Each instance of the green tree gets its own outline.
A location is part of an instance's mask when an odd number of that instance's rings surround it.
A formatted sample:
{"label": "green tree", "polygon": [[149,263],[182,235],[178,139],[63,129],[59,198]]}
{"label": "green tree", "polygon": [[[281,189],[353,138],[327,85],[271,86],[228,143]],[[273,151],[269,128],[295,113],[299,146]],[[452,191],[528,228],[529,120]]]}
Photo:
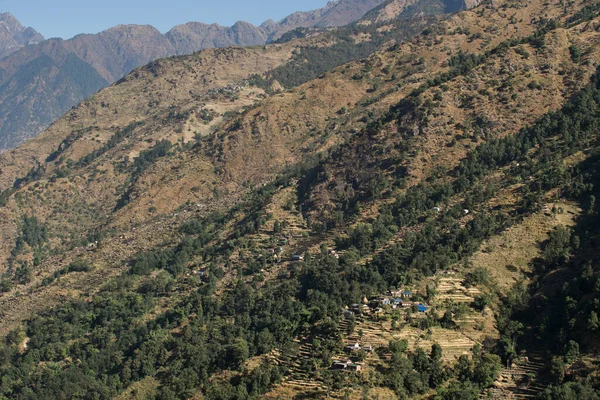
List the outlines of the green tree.
{"label": "green tree", "polygon": [[591,311],[588,320],[588,329],[594,331],[598,330],[600,327],[600,322],[598,316],[598,315],[595,311]]}
{"label": "green tree", "polygon": [[500,357],[494,354],[483,354],[476,362],[475,367],[473,373],[473,377],[474,381],[484,388],[491,386],[498,376],[501,368],[501,361]]}
{"label": "green tree", "polygon": [[441,346],[437,343],[433,345],[430,353],[430,358],[432,361],[439,362],[441,361],[443,351]]}
{"label": "green tree", "polygon": [[571,58],[574,63],[578,63],[580,62],[582,57],[582,53],[578,46],[577,46],[574,44],[569,47],[569,50]]}
{"label": "green tree", "polygon": [[571,249],[571,229],[561,226],[560,226],[553,229],[549,234],[549,238],[544,247],[543,256],[546,263],[552,266],[556,266],[566,262],[569,258]]}
{"label": "green tree", "polygon": [[551,363],[550,368],[550,372],[554,379],[557,384],[561,384],[565,378],[566,372],[566,366],[564,361],[562,357],[553,357]]}
{"label": "green tree", "polygon": [[477,400],[479,397],[480,389],[470,381],[466,380],[467,381],[455,381],[451,382],[448,388],[443,388],[438,390],[438,394],[435,398],[435,400]]}
{"label": "green tree", "polygon": [[442,357],[442,347],[438,344],[433,344],[430,355],[431,364],[430,365],[430,387],[435,388],[441,386],[444,382],[446,378],[441,361]]}
{"label": "green tree", "polygon": [[407,340],[403,340],[395,341],[397,340],[392,340],[391,342],[390,340],[388,347],[390,351],[394,354],[399,353],[406,353],[408,349],[408,342]]}
{"label": "green tree", "polygon": [[256,343],[257,350],[259,354],[264,354],[272,350],[276,342],[273,334],[266,328],[259,332],[257,336]]}
{"label": "green tree", "polygon": [[539,400],[600,400],[600,394],[593,388],[577,382],[570,382],[563,385],[547,388],[543,393],[538,396]]}
{"label": "green tree", "polygon": [[249,358],[250,352],[248,344],[246,340],[242,338],[238,338],[232,345],[228,346],[226,355],[226,359],[229,365],[238,368]]}
{"label": "green tree", "polygon": [[576,341],[570,340],[566,345],[565,347],[564,356],[566,363],[570,363],[574,362],[578,357],[579,359],[580,351],[579,345]]}
{"label": "green tree", "polygon": [[454,368],[454,372],[458,380],[462,382],[469,381],[472,379],[473,369],[473,362],[469,357],[465,355],[461,355],[458,360]]}

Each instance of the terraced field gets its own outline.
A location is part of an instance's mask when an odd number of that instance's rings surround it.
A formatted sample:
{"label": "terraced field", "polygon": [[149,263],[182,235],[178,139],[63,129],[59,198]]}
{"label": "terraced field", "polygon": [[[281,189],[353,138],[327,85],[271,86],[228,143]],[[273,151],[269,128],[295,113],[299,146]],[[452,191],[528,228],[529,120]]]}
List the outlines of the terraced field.
{"label": "terraced field", "polygon": [[514,364],[508,368],[502,370],[498,379],[492,388],[482,395],[482,398],[492,399],[523,400],[536,398],[538,394],[552,383],[549,379],[546,372],[547,364],[545,361],[545,357],[542,352],[533,352],[519,362]]}

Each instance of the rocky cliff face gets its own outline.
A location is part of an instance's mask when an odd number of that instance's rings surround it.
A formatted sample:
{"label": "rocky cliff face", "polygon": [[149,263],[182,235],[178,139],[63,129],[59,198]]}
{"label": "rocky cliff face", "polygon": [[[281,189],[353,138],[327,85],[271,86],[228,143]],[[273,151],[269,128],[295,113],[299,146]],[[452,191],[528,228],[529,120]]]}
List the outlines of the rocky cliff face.
{"label": "rocky cliff face", "polygon": [[2,13],[0,16],[0,59],[3,58],[25,46],[32,44],[36,44],[44,40],[44,37],[30,27],[24,27],[9,13]]}

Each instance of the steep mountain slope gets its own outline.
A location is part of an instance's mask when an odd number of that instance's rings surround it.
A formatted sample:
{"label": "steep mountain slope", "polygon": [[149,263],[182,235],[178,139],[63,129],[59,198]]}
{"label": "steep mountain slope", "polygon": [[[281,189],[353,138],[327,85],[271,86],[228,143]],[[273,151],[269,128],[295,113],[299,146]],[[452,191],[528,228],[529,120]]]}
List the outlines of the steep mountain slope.
{"label": "steep mountain slope", "polygon": [[[430,51],[431,45],[440,39],[429,35],[356,64],[351,64],[288,93],[274,96],[208,138],[210,162],[221,179],[204,183],[207,192],[236,194],[246,186],[264,182],[283,165],[299,160],[306,151],[314,152],[344,141],[368,122],[364,115],[376,116],[409,94],[420,84],[447,70],[448,50],[478,51],[498,45],[504,38],[491,35],[469,42],[464,38],[487,30],[489,26],[512,25],[516,35],[526,36],[535,28],[525,22],[513,24],[510,16],[497,13],[472,21],[476,13],[461,14],[441,27],[452,34],[445,37],[446,52]],[[124,158],[132,160],[143,150],[149,150],[159,139],[180,137],[189,142],[195,131],[208,133],[201,117],[213,93],[205,91],[247,78],[259,64],[256,57],[264,57],[274,51],[273,64],[265,64],[263,72],[291,56],[291,43],[250,52],[255,55],[246,62],[247,68],[236,73],[232,58],[239,52],[207,54],[208,62],[191,58],[191,67],[182,62],[179,70],[167,68],[175,61],[161,61],[133,74],[124,82],[85,102],[68,114],[43,135],[18,149],[2,155],[2,183],[8,189],[16,178],[44,176],[77,176],[81,172],[90,177],[101,171],[116,176],[101,180],[106,187],[91,188],[99,183],[92,178],[83,193],[102,193],[101,209],[91,213],[88,223],[72,220],[73,234],[77,237],[103,221],[113,210],[120,195],[118,188],[130,179],[131,170],[120,165]],[[194,177],[193,166],[207,162],[200,154],[190,153],[178,168],[191,174],[179,173],[181,182],[174,181],[168,168],[165,177],[147,182],[141,177],[129,191],[138,199],[115,215],[117,221],[145,222],[153,216],[146,211],[154,207],[159,214],[173,212],[190,193]],[[493,129],[490,134],[514,131],[561,103],[561,99],[576,90],[578,80],[570,78],[574,74],[591,73],[591,67],[578,66],[568,73],[540,93],[544,95],[535,102],[527,102],[535,97],[522,95],[521,114],[514,114],[510,106],[488,109],[485,130]],[[408,162],[410,175],[415,179],[435,169],[437,163],[448,165],[466,151],[464,146],[444,147],[439,144],[455,140],[454,135],[445,135],[443,127],[449,123],[442,120],[429,124],[442,132],[420,135],[417,143],[420,149]],[[54,215],[56,228],[64,233],[69,230],[63,217],[76,209],[89,207],[90,198],[77,198],[74,193],[68,196],[76,203],[68,205],[61,199],[24,202],[40,215]],[[123,142],[100,153],[103,157],[93,157],[94,163],[105,159],[104,166],[91,168],[83,158],[94,150],[104,148],[112,136],[135,121],[144,121],[146,125],[135,129]],[[7,258],[13,246],[20,217],[20,200],[3,219],[3,256]],[[440,117],[452,118],[456,126],[470,126],[481,112],[458,107],[450,100],[443,105],[449,110],[435,113]],[[531,58],[511,61],[523,64],[523,74],[534,74],[538,60]],[[478,91],[460,83],[454,98],[474,96]],[[328,187],[338,187],[323,181],[310,190],[316,194],[323,188],[323,198],[331,197]],[[532,78],[523,78],[518,89],[535,95],[540,91],[528,83]],[[43,192],[57,193],[53,188],[63,187],[64,178],[56,181],[52,178]],[[532,5],[522,11],[524,19],[544,12]],[[18,193],[27,193],[28,179],[25,186],[17,183]],[[172,190],[180,185],[181,197],[172,197]],[[348,155],[340,158],[368,160],[364,156]],[[488,67],[491,74],[500,74],[500,61],[497,68]],[[473,133],[466,130],[464,139],[468,144]],[[471,33],[455,33],[470,25]],[[358,187],[365,187],[359,178],[352,178]],[[396,81],[399,76],[406,84],[399,88]],[[312,212],[329,203],[320,201]],[[194,91],[195,84],[201,84],[205,89]],[[196,74],[185,74],[196,68],[200,68]],[[221,63],[230,67],[219,72]],[[499,87],[496,96],[505,96]],[[246,136],[242,132],[253,132],[254,136]],[[338,175],[342,180],[349,172]],[[565,40],[560,46],[569,46]],[[160,81],[152,80],[163,75]]]}
{"label": "steep mountain slope", "polygon": [[[313,145],[314,140],[318,143],[335,131],[350,133],[365,125],[364,116],[368,109],[378,114],[408,94],[421,82],[448,68],[443,66],[447,54],[426,51],[437,38],[424,35],[416,44],[410,43],[357,64],[352,64],[333,73],[325,80],[317,80],[288,93],[273,97],[235,123],[236,128],[215,142],[216,169],[221,171],[224,192],[237,192],[246,184],[255,184],[268,178],[273,168],[291,161]],[[147,122],[162,128],[137,128],[149,141],[141,141],[137,135],[127,138],[130,145],[113,149],[105,169],[127,157],[131,160],[141,151],[149,148],[167,134],[189,138],[196,129],[202,133],[203,121],[191,122],[192,110],[202,108],[203,98],[196,100],[191,85],[198,80],[208,89],[217,88],[248,76],[257,67],[257,60],[250,58],[247,70],[238,75],[228,69],[226,78],[211,79],[211,75],[224,73],[214,66],[210,75],[204,72],[189,76],[184,73],[186,67],[171,76],[165,76],[163,84],[138,82],[134,74],[126,81],[75,109],[39,139],[2,156],[3,184],[8,188],[16,178],[24,177],[30,169],[33,176],[44,171],[51,177],[71,159],[70,168],[89,170],[86,164],[76,164],[82,157],[107,143],[112,134],[144,116],[158,115]],[[550,103],[547,108],[540,107],[541,102],[522,104],[522,115],[511,115],[511,107],[495,109],[488,124],[498,132],[513,131],[558,103],[551,102],[562,97],[562,91],[568,89],[569,75],[565,75],[560,86],[550,86],[544,98]],[[446,30],[455,32],[469,25],[473,36],[493,25],[513,25],[509,17],[493,14],[477,27],[469,20],[474,13],[454,18]],[[485,36],[472,42],[465,41],[466,33],[447,35],[445,42],[449,49],[477,49],[485,43],[487,48],[497,45],[503,38],[491,36],[488,44]],[[13,218],[6,216],[4,232],[14,234],[4,235],[5,258],[14,242],[20,211]],[[441,152],[439,158],[429,151],[425,153],[433,159],[460,158],[461,145],[445,151],[442,146],[431,146]],[[85,189],[90,193],[95,192],[114,195],[117,186],[127,180],[128,173],[121,174],[121,178],[106,180],[112,189]],[[170,74],[163,64],[172,65],[168,60],[146,67],[142,77],[151,78],[163,71]],[[456,124],[466,125],[472,115],[459,109],[451,111]],[[170,212],[178,206],[178,199],[170,197],[168,203],[157,208],[157,212]],[[284,57],[273,59],[277,63],[289,56],[291,49],[277,46],[267,48],[267,53],[273,49]],[[526,35],[534,29],[524,22],[514,25],[516,35]],[[149,195],[144,195],[138,213],[143,222],[147,218],[141,210],[148,208]],[[415,175],[422,174],[424,160],[414,157]],[[429,144],[425,139],[438,141],[443,138],[436,134],[422,136],[423,147]],[[256,138],[239,136],[240,127],[260,135]],[[334,135],[324,143],[329,146],[345,137]],[[398,90],[394,77],[402,77],[407,84]],[[102,206],[109,213],[115,205],[115,199]],[[217,53],[219,61],[229,63],[229,55]],[[532,5],[521,12],[542,13]],[[339,112],[344,107],[346,112],[338,114],[335,121],[328,121],[331,115]],[[49,207],[48,214],[55,213],[59,227],[59,212]],[[89,230],[88,226],[74,221],[78,229]],[[259,143],[276,143],[283,139],[282,144],[265,147]],[[32,159],[42,167],[40,172],[37,167],[31,168]],[[422,54],[423,59],[403,54]],[[98,220],[104,220],[103,213],[96,213]],[[183,85],[177,83],[183,79],[191,83]],[[434,171],[434,166],[427,162],[427,168]],[[126,93],[138,93],[139,99]],[[526,85],[525,90],[538,93]],[[72,208],[66,207],[64,212],[70,213]],[[390,64],[394,69],[383,69]],[[455,107],[449,101],[447,107]],[[57,229],[65,231],[64,225]],[[467,88],[460,84],[461,91]],[[264,135],[260,142],[254,142]],[[58,154],[50,157],[58,149]],[[307,141],[313,135],[315,139]]]}
{"label": "steep mountain slope", "polygon": [[[6,50],[0,49],[0,56],[14,53],[0,63],[0,84],[3,88],[0,104],[0,151],[11,148],[27,139],[35,136],[70,108],[108,84],[115,82],[133,69],[156,59],[174,55],[190,54],[203,48],[263,45],[297,27],[322,27],[343,25],[357,20],[373,7],[379,4],[384,0],[342,0],[319,10],[297,14],[278,23],[268,21],[259,27],[241,21],[230,27],[223,27],[215,24],[209,25],[193,22],[175,27],[164,35],[151,26],[136,26],[126,25],[115,27],[95,35],[80,35],[68,40],[53,39],[17,51],[19,46],[41,42],[41,37],[30,30],[24,30],[8,13],[3,17],[4,31],[0,34],[5,36],[14,31],[12,41],[5,40]],[[23,68],[31,64],[48,64],[47,57],[51,58],[55,69],[60,70],[65,55],[70,53],[88,65],[83,70],[95,69],[96,75],[85,72],[83,76],[90,76],[89,82],[79,82],[81,76],[68,67],[58,74],[47,74],[47,69]],[[48,87],[73,87],[71,96],[58,95],[54,99]],[[27,75],[14,76],[20,70],[28,71]],[[97,74],[107,82],[99,82]]]}
{"label": "steep mountain slope", "polygon": [[[2,117],[0,121],[5,132],[35,132],[48,121],[58,118],[62,115],[62,110],[66,105],[75,103],[86,97],[91,92],[95,92],[106,86],[108,82],[98,74],[95,69],[72,53],[64,53],[59,56],[41,56],[21,66],[18,71],[0,86],[0,97]],[[9,148],[13,146],[19,135],[12,136],[0,136],[0,148]],[[36,75],[36,82],[30,82],[30,77]],[[27,119],[22,119],[24,115],[29,115]]]}
{"label": "steep mountain slope", "polygon": [[[334,67],[354,59],[366,56],[377,49],[395,42],[401,42],[426,28],[430,24],[438,20],[445,7],[443,1],[429,1],[404,2],[393,9],[396,16],[381,22],[375,22],[370,16],[363,20],[359,25],[346,27],[324,33],[319,36],[321,45],[314,45],[310,35],[302,34],[309,39],[299,42],[298,49],[289,64],[273,70],[259,85],[268,91],[277,86],[292,87],[304,82]],[[23,98],[16,95],[19,85],[15,85],[4,93],[5,98]],[[62,47],[47,46],[49,53],[55,53],[62,57]],[[12,111],[19,110],[14,108],[6,112],[5,118],[9,121]],[[89,59],[97,68],[102,63]],[[49,109],[40,114],[46,114],[54,110]],[[35,157],[41,161],[41,154]],[[435,8],[430,6],[436,4]],[[105,71],[110,76],[110,72]]]}
{"label": "steep mountain slope", "polygon": [[[226,398],[385,397],[393,399],[439,394],[441,399],[476,399],[500,376],[523,376],[523,381],[497,382],[512,394],[532,395],[550,385],[542,366],[553,356],[553,382],[574,381],[549,391],[546,398],[595,398],[598,381],[593,359],[598,310],[595,233],[577,240],[564,230],[576,225],[578,232],[592,231],[595,215],[594,201],[600,95],[598,82],[600,5],[587,2],[533,1],[525,3],[510,1],[483,4],[472,10],[450,16],[408,42],[396,44],[359,61],[344,65],[283,93],[265,84],[276,66],[299,52],[294,41],[262,48],[213,50],[152,63],[79,105],[39,137],[2,156],[2,245],[8,270],[2,281],[0,332],[7,333],[36,311],[23,328],[11,332],[2,348],[0,391],[11,398],[59,398],[67,393],[100,398]],[[416,303],[413,308],[392,308],[388,289],[400,289]],[[557,345],[541,351],[527,343],[541,338]],[[314,36],[312,46],[332,46],[330,36]],[[561,273],[578,275],[583,278],[565,286]],[[368,351],[344,354],[344,348],[357,343]],[[538,325],[528,327],[537,309],[545,311]],[[335,367],[362,371],[362,375],[331,371]],[[267,56],[271,64],[255,71]],[[418,302],[433,306],[420,312]],[[531,302],[527,285],[533,279]]]}
{"label": "steep mountain slope", "polygon": [[[441,4],[431,17],[421,16],[419,5],[423,2],[425,10],[432,1],[428,0],[419,2],[405,11],[404,6],[411,4],[406,3],[401,7],[396,8],[396,17],[383,22],[344,28],[316,36],[309,36],[305,39],[293,43],[296,49],[287,65],[281,59],[283,65],[279,68],[274,68],[266,77],[257,81],[263,89],[272,92],[272,87],[281,86],[280,82],[287,87],[292,87],[304,82],[320,74],[333,67],[368,54],[384,45],[391,43],[404,41],[436,21],[436,16],[443,8],[443,1],[435,2]],[[11,182],[27,173],[29,167],[25,170],[19,168],[14,157],[10,154],[6,154],[5,159],[0,161],[3,166],[5,172],[0,179],[4,187],[11,185]],[[28,154],[17,158],[23,162],[29,163],[30,158],[42,163],[47,153],[39,151],[40,147],[32,141],[30,146],[25,146],[16,151],[21,155]],[[418,17],[413,16],[413,9],[419,13]],[[58,145],[57,141],[54,146]]]}
{"label": "steep mountain slope", "polygon": [[24,27],[9,13],[2,13],[0,16],[0,59],[5,57],[25,46],[39,43],[44,40],[43,36],[30,27]]}

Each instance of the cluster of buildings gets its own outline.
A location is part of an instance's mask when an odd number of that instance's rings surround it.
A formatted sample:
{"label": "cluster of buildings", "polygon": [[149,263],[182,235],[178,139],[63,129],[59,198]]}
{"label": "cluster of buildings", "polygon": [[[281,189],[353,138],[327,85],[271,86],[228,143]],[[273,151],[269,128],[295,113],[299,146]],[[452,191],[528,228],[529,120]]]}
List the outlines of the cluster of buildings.
{"label": "cluster of buildings", "polygon": [[281,257],[284,250],[283,247],[275,247],[277,248],[272,248],[268,251],[271,256],[273,260],[273,262],[277,263],[281,261]]}
{"label": "cluster of buildings", "polygon": [[365,298],[362,305],[360,304],[354,304],[348,309],[344,311],[345,315],[349,316],[353,314],[359,315],[366,314],[376,314],[374,315],[384,314],[386,309],[399,309],[397,308],[407,309],[415,307],[418,312],[424,313],[428,311],[430,307],[421,302],[417,302],[413,300],[414,295],[411,290],[406,290],[402,291],[390,291],[385,295],[369,300]]}
{"label": "cluster of buildings", "polygon": [[345,348],[346,352],[353,353],[353,352],[357,352],[362,350],[368,353],[374,352],[374,348],[370,345],[362,346],[358,343],[354,343],[356,344],[346,346]]}
{"label": "cluster of buildings", "polygon": [[[305,257],[303,255],[299,254],[295,254],[291,256],[291,261],[304,261]],[[328,255],[337,259],[339,259],[340,256],[339,255],[335,250],[329,250],[328,253]]]}
{"label": "cluster of buildings", "polygon": [[212,89],[208,90],[209,95],[210,94],[217,93],[236,93],[241,91],[246,88],[249,84],[249,83],[248,79],[244,81],[237,84],[231,84],[221,88]]}
{"label": "cluster of buildings", "polygon": [[[433,207],[433,209],[432,210],[437,213],[439,213],[443,210],[439,207]],[[468,209],[463,209],[463,214],[466,215],[470,214],[470,210]]]}
{"label": "cluster of buildings", "polygon": [[[342,370],[348,372],[353,372],[358,373],[363,370],[363,364],[355,362],[350,358],[345,358],[341,359],[334,359],[331,369],[336,370]],[[362,346],[358,343],[354,343],[356,344],[346,346],[344,351],[348,354],[354,354],[360,351],[363,351],[367,353],[372,353],[375,349],[370,345]]]}

